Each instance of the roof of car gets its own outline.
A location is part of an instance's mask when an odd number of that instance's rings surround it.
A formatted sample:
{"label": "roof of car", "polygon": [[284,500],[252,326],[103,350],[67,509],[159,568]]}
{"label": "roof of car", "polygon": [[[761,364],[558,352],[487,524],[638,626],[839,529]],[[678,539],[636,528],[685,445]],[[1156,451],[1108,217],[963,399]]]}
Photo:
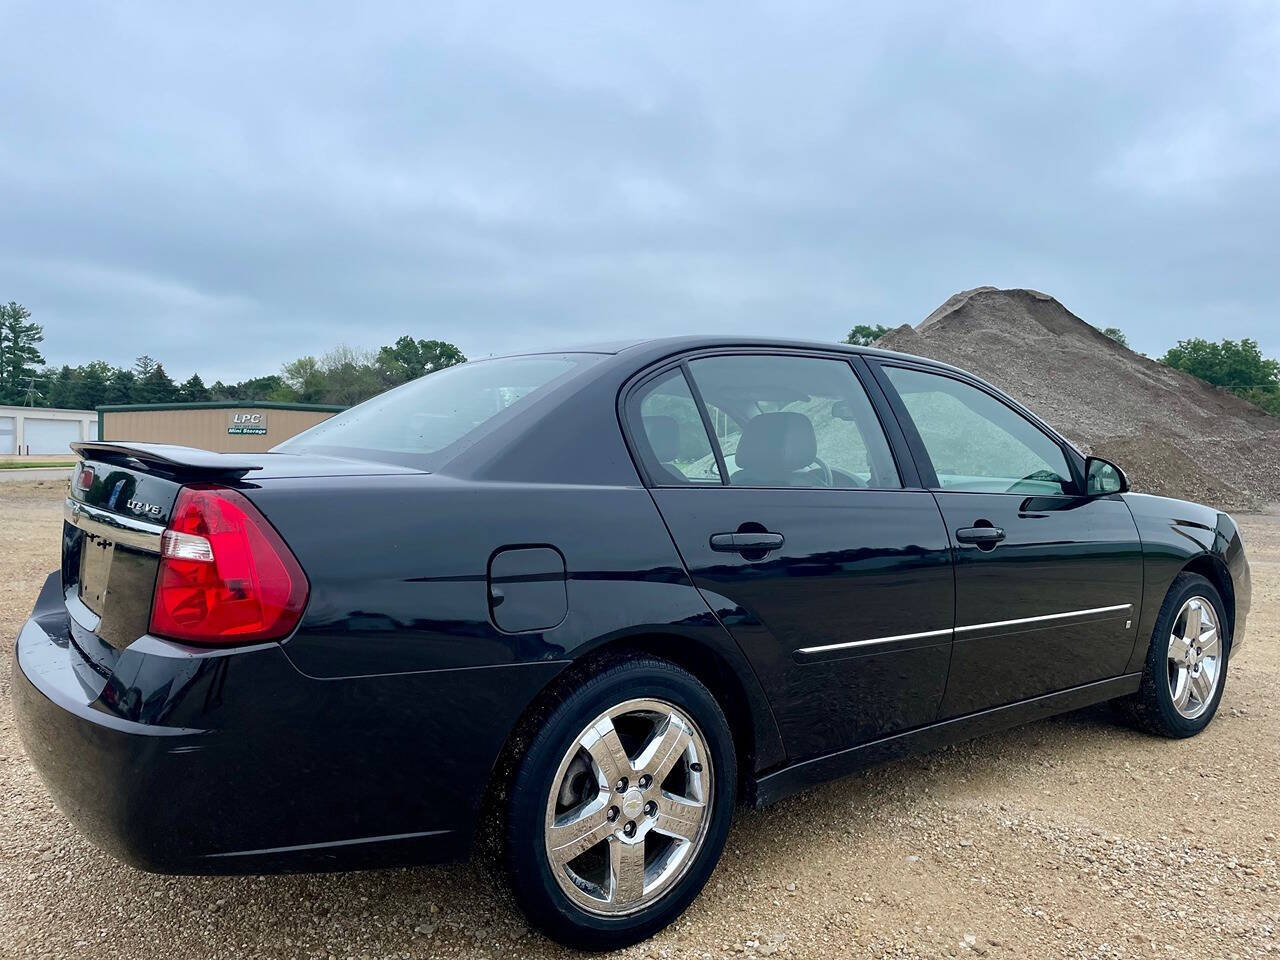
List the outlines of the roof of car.
{"label": "roof of car", "polygon": [[[935,359],[868,346],[851,345],[845,343],[745,336],[705,335],[684,335],[667,337],[593,343],[526,351],[504,356],[527,356],[543,354],[588,353],[611,356],[643,366],[675,354],[698,350],[724,348],[755,348],[839,352],[887,358],[906,359],[961,374],[983,383],[987,382],[968,371]],[[505,355],[495,355],[484,359],[500,359]]]}
{"label": "roof of car", "polygon": [[[647,352],[674,353],[692,350],[722,347],[757,347],[791,349],[806,349],[845,352],[890,357],[906,357],[911,355],[874,347],[849,345],[845,343],[745,336],[711,335],[683,335],[677,336],[576,344],[533,351],[521,351],[517,356],[538,353],[594,353],[614,355],[639,350]],[[923,357],[913,357],[929,363],[944,366],[948,365]]]}
{"label": "roof of car", "polygon": [[613,344],[613,349],[601,352],[620,353],[638,350],[664,354],[703,349],[712,349],[722,347],[757,347],[783,349],[801,349],[843,352],[890,358],[908,358],[936,366],[956,370],[960,369],[937,360],[869,346],[850,345],[845,343],[744,336],[708,335],[687,335],[673,337],[640,339],[623,344]]}

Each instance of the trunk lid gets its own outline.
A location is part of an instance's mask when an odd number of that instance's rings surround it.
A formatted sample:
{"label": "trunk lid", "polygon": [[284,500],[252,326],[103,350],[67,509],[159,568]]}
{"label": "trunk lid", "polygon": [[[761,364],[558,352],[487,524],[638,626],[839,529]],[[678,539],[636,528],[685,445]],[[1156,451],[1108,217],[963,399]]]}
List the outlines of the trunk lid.
{"label": "trunk lid", "polygon": [[74,472],[65,508],[62,547],[62,588],[74,643],[97,670],[109,674],[119,652],[148,632],[163,533],[184,483],[214,482],[242,488],[269,477],[348,476],[421,472],[397,466],[326,457],[279,454],[222,454],[178,446],[105,442],[74,443],[73,448],[83,458]]}

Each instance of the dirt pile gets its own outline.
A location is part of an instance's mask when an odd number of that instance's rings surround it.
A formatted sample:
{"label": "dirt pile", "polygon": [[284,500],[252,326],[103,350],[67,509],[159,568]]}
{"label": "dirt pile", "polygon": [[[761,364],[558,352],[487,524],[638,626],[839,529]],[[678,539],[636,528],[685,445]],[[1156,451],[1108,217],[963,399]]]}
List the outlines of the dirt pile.
{"label": "dirt pile", "polygon": [[1034,290],[981,287],[954,295],[915,328],[905,325],[882,336],[876,346],[937,359],[972,371],[1023,402],[1086,451],[1115,461],[1126,470],[1135,489],[1238,509],[1254,509],[1280,501],[1280,420],[1235,396],[1129,350],[1070,312],[1056,299]]}

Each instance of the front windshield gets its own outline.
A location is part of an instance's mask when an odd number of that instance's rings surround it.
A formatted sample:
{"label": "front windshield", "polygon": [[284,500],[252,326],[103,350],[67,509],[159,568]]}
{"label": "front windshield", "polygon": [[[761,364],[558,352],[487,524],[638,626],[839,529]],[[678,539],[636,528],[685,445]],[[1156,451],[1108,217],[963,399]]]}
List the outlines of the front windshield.
{"label": "front windshield", "polygon": [[372,398],[317,425],[273,448],[274,452],[344,456],[434,470],[478,439],[490,427],[499,425],[538,395],[600,359],[600,355],[576,353],[531,355],[470,362],[432,373]]}

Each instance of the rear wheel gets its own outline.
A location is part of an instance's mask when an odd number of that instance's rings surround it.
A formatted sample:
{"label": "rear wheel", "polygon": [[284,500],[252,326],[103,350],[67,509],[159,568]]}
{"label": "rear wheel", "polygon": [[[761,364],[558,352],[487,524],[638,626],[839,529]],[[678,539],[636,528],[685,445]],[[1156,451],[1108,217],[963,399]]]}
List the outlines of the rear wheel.
{"label": "rear wheel", "polygon": [[1203,730],[1211,721],[1216,712],[1224,691],[1230,643],[1225,609],[1219,592],[1209,580],[1197,574],[1183,573],[1174,580],[1162,606],[1153,632],[1140,689],[1129,702],[1130,710],[1138,725],[1152,733],[1175,738],[1189,737]]}
{"label": "rear wheel", "polygon": [[670,923],[686,908],[707,880],[723,848],[734,805],[737,775],[733,744],[724,714],[712,695],[696,678],[669,662],[649,658],[628,658],[592,675],[555,707],[535,735],[511,782],[506,830],[507,859],[515,895],[530,920],[560,942],[593,949],[617,948],[643,939]]}

